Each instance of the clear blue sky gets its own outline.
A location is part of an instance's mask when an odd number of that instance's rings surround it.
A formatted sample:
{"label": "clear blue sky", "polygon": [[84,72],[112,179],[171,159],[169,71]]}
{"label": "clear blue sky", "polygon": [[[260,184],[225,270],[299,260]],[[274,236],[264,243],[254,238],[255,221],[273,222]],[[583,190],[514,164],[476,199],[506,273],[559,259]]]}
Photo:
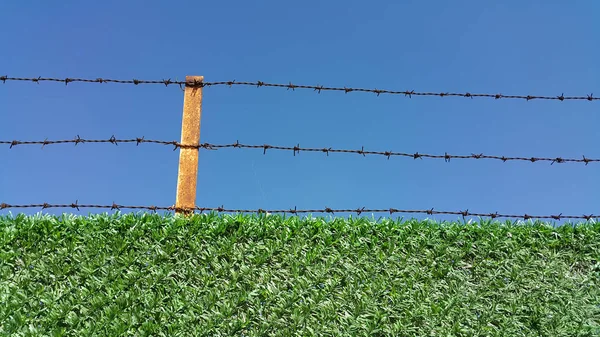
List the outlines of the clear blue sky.
{"label": "clear blue sky", "polygon": [[[441,92],[470,92],[535,95],[600,95],[600,45],[596,43],[600,27],[600,1],[371,1],[98,1],[1,1],[0,75],[31,77],[68,77],[133,79],[184,79],[186,75],[203,75],[206,81],[235,80]],[[407,152],[552,157],[599,158],[600,101],[538,101],[424,97],[331,92],[318,94],[310,90],[219,86],[204,89],[201,142],[292,145]],[[505,162],[490,160],[443,160],[337,154],[301,153],[294,158],[291,152],[229,149],[200,152],[197,206],[239,208],[389,208],[453,210],[523,214],[600,214],[600,164]],[[43,203],[122,204],[171,206],[175,201],[178,155],[170,146],[150,145],[71,144],[67,145],[3,147],[0,165],[0,202],[15,204]],[[135,138],[180,140],[183,95],[177,86],[100,84],[8,82],[0,85],[0,140],[30,140],[86,138]],[[99,213],[104,210],[83,209],[75,214]],[[49,209],[44,212],[58,214],[71,209]],[[453,220],[456,216],[433,216],[441,220]],[[40,209],[26,209],[28,215]]]}

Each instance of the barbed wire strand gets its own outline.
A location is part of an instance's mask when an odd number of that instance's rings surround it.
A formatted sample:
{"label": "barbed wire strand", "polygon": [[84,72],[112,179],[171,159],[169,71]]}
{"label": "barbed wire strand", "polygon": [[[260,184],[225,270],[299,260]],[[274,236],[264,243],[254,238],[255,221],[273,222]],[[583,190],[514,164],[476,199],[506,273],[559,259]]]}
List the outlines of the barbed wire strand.
{"label": "barbed wire strand", "polygon": [[276,87],[294,91],[296,89],[311,89],[319,93],[323,91],[356,92],[374,93],[378,96],[382,94],[403,95],[410,98],[413,96],[436,96],[443,97],[450,96],[471,98],[478,97],[501,99],[547,100],[556,100],[560,101],[571,100],[585,100],[592,101],[600,99],[597,97],[593,97],[593,93],[585,96],[564,96],[564,94],[557,96],[512,95],[481,93],[473,93],[467,92],[463,93],[451,92],[417,92],[414,90],[406,90],[402,91],[377,89],[342,87],[328,87],[320,85],[299,85],[291,83],[286,84],[276,83],[269,83],[261,81],[251,82],[244,81],[240,82],[236,81],[221,81],[207,82],[194,80],[193,82],[165,80],[140,80],[136,79],[126,80],[98,78],[94,79],[76,78],[49,78],[39,77],[35,78],[15,77],[6,76],[0,76],[0,80],[4,83],[8,81],[24,81],[36,83],[43,82],[59,82],[67,85],[74,82],[97,83],[108,83],[131,84],[137,85],[144,84],[161,84],[166,86],[173,85],[177,85],[183,89],[183,86],[202,87],[219,86],[235,86]]}
{"label": "barbed wire strand", "polygon": [[292,214],[305,213],[357,213],[358,216],[362,213],[388,213],[391,215],[397,213],[439,215],[458,215],[464,217],[472,216],[476,217],[505,218],[521,218],[525,220],[534,219],[552,219],[556,220],[567,219],[583,219],[590,220],[600,216],[592,214],[588,215],[562,215],[562,213],[555,215],[535,215],[523,214],[525,215],[490,213],[474,213],[467,210],[463,211],[437,211],[432,208],[424,210],[411,210],[391,208],[369,209],[364,207],[353,209],[333,209],[328,207],[321,209],[302,209],[300,210],[295,207],[292,209],[277,209],[273,210],[257,209],[229,209],[222,207],[211,207],[180,208],[173,206],[141,206],[121,205],[114,203],[111,205],[87,204],[79,204],[77,200],[74,204],[51,204],[47,203],[37,204],[14,204],[0,203],[0,210],[4,209],[19,208],[39,208],[43,209],[54,208],[70,208],[79,210],[82,208],[96,208],[116,210],[127,209],[140,209],[153,211],[155,212],[159,210],[189,212],[197,211],[201,213],[205,212],[248,213],[256,213],[260,214],[271,213],[288,213]]}
{"label": "barbed wire strand", "polygon": [[42,145],[42,148],[48,145],[65,144],[72,143],[76,145],[84,143],[110,143],[116,145],[120,143],[135,143],[138,145],[144,143],[149,143],[173,146],[175,150],[179,148],[192,148],[214,150],[225,148],[234,148],[263,149],[263,154],[266,154],[267,150],[291,151],[295,155],[301,152],[324,152],[327,156],[331,153],[347,153],[363,155],[378,155],[388,157],[397,156],[418,159],[428,158],[433,159],[444,159],[447,163],[452,159],[486,159],[499,160],[504,162],[509,161],[521,161],[536,162],[541,161],[550,162],[551,164],[572,162],[589,164],[595,162],[600,162],[600,159],[587,158],[584,154],[581,159],[556,157],[552,158],[546,157],[512,157],[480,154],[462,155],[451,155],[446,152],[442,155],[424,154],[418,152],[412,153],[407,153],[388,151],[366,151],[363,146],[360,150],[339,149],[329,148],[303,148],[298,145],[293,147],[285,146],[278,146],[265,144],[261,145],[252,145],[242,144],[238,142],[230,144],[213,144],[209,143],[195,144],[183,144],[176,141],[153,140],[142,137],[127,139],[116,139],[114,135],[108,139],[84,139],[78,136],[74,139],[56,140],[32,141],[20,141],[16,140],[8,141],[0,141],[0,144],[10,145],[10,149],[16,146],[23,145]]}

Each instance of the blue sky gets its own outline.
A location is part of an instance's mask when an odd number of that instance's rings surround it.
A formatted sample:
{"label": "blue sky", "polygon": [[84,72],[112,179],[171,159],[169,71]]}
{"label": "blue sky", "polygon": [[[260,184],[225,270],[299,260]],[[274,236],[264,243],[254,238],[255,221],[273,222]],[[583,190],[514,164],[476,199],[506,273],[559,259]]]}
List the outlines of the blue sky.
{"label": "blue sky", "polygon": [[[57,2],[37,1],[1,1],[0,74],[17,77],[65,77],[133,79],[184,79],[186,75],[203,75],[206,81],[250,81],[422,91],[581,96],[600,93],[600,46],[594,42],[599,29],[599,1],[432,1],[210,1],[65,1]],[[598,143],[599,101],[529,101],[508,99],[415,97],[301,90],[218,86],[204,89],[201,142],[240,143],[357,149],[440,154],[483,154],[513,156],[600,158]],[[200,152],[197,206],[256,209],[323,208],[397,208],[525,214],[599,214],[600,163],[564,164],[462,160],[390,158],[344,154],[301,153],[294,157],[291,152],[228,149]],[[11,204],[52,203],[112,204],[171,206],[175,200],[178,152],[161,145],[70,144],[47,146],[21,146],[11,149],[3,145],[0,166],[0,201]],[[0,85],[0,140],[32,140],[112,137],[180,140],[183,94],[176,86],[144,85],[10,82]],[[4,209],[0,213],[37,213],[39,209]],[[44,213],[58,214],[71,209],[48,209]],[[456,216],[428,216],[440,220],[455,220]],[[78,214],[105,212],[97,209],[83,209]]]}

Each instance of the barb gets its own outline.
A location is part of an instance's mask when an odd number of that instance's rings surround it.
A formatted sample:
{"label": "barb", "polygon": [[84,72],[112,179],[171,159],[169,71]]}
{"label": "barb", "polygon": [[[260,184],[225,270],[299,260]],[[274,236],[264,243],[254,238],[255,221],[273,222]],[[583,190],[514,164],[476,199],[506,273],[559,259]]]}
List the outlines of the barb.
{"label": "barb", "polygon": [[11,77],[7,76],[0,76],[0,80],[4,83],[7,81],[23,81],[37,83],[45,81],[63,83],[67,85],[74,82],[97,83],[113,83],[138,85],[143,84],[161,84],[167,86],[172,85],[183,86],[181,85],[206,87],[215,86],[235,86],[272,87],[284,88],[290,91],[295,91],[295,89],[310,89],[320,94],[323,91],[337,91],[346,93],[353,92],[357,92],[372,93],[378,96],[382,94],[403,95],[410,98],[413,96],[434,96],[443,97],[450,96],[470,98],[478,97],[498,99],[523,99],[528,101],[536,99],[541,100],[555,100],[559,101],[572,100],[585,100],[592,101],[600,99],[590,94],[583,96],[564,96],[564,94],[558,95],[547,96],[525,95],[506,95],[498,93],[494,94],[486,93],[475,93],[467,92],[463,93],[439,92],[417,92],[413,90],[406,90],[402,91],[361,88],[335,87],[327,87],[320,85],[299,85],[289,82],[288,84],[274,83],[268,83],[260,81],[252,82],[225,81],[205,82],[192,82],[164,80],[141,80],[135,79],[127,80],[96,78],[98,79],[72,78],[45,78],[39,77],[35,78]]}
{"label": "barb", "polygon": [[114,135],[107,139],[83,139],[78,136],[70,140],[22,141],[15,140],[11,141],[0,141],[0,144],[5,144],[10,145],[10,149],[19,145],[42,145],[42,148],[49,145],[74,143],[76,145],[82,143],[110,143],[116,145],[120,143],[136,143],[136,145],[143,143],[149,143],[173,146],[175,151],[178,148],[190,148],[214,150],[225,148],[262,149],[264,155],[269,150],[291,151],[295,156],[301,152],[321,152],[329,156],[329,153],[347,153],[356,154],[364,156],[369,155],[377,155],[389,158],[394,156],[418,159],[428,158],[433,159],[442,159],[447,162],[453,159],[485,159],[498,160],[503,162],[510,161],[525,161],[534,163],[540,161],[555,163],[585,163],[585,165],[596,162],[600,162],[600,159],[592,159],[582,155],[582,159],[555,157],[509,157],[505,156],[477,154],[465,155],[453,155],[446,153],[442,155],[424,154],[418,152],[412,153],[408,153],[388,151],[365,151],[364,147],[359,150],[324,148],[303,148],[298,145],[292,147],[268,145],[269,144],[255,145],[242,144],[238,142],[230,144],[213,144],[209,143],[195,144],[182,144],[176,141],[169,141],[145,139],[141,137],[130,139],[116,139]]}
{"label": "barb", "polygon": [[39,208],[43,209],[54,208],[71,208],[79,210],[82,208],[96,208],[116,210],[127,209],[141,209],[155,211],[161,210],[190,212],[197,211],[201,213],[205,212],[232,213],[256,213],[260,214],[271,213],[288,213],[292,214],[307,213],[355,213],[359,215],[362,213],[388,213],[391,215],[396,213],[403,214],[454,215],[465,217],[473,216],[474,217],[505,218],[521,218],[525,220],[534,219],[551,219],[555,220],[568,219],[580,219],[591,220],[600,217],[600,214],[596,215],[592,214],[588,215],[562,215],[562,213],[557,215],[535,215],[523,214],[525,215],[490,213],[480,213],[465,211],[437,211],[432,208],[424,210],[411,210],[391,208],[372,209],[368,209],[364,207],[353,209],[332,209],[328,207],[321,209],[302,209],[300,210],[295,207],[292,209],[277,209],[273,210],[257,209],[228,209],[223,207],[195,207],[194,209],[178,208],[174,206],[139,206],[121,205],[114,203],[111,205],[79,204],[77,202],[70,204],[51,204],[47,203],[37,204],[22,204],[18,205],[14,204],[0,203],[0,210],[12,208]]}

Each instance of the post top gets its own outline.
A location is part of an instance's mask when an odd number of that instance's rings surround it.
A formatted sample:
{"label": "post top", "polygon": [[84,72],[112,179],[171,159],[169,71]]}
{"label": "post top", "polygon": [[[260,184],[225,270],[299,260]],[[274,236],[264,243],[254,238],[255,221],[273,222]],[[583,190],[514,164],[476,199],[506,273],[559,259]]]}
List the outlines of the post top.
{"label": "post top", "polygon": [[203,81],[204,77],[202,76],[196,76],[186,75],[186,82]]}

